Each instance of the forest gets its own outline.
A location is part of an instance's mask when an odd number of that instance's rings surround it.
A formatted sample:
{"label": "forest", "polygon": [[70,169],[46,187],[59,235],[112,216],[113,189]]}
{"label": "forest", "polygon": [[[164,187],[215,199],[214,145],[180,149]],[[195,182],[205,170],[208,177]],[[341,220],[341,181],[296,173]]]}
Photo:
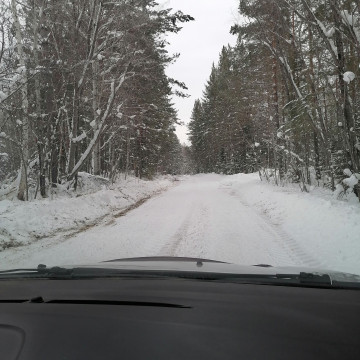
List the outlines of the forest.
{"label": "forest", "polygon": [[19,200],[29,200],[29,195],[46,197],[57,185],[65,182],[76,188],[78,172],[83,171],[113,179],[120,173],[130,173],[140,178],[150,178],[156,173],[172,173],[180,171],[184,151],[175,134],[175,126],[179,121],[171,100],[171,95],[185,96],[186,86],[180,81],[168,77],[165,73],[166,66],[176,60],[178,54],[170,55],[166,49],[166,34],[180,31],[182,24],[193,20],[192,16],[166,9],[161,10],[156,2],[151,0],[117,0],[109,2],[96,0],[12,0],[0,2],[0,180]]}
{"label": "forest", "polygon": [[181,121],[172,102],[172,96],[187,97],[186,83],[166,76],[166,67],[177,59],[180,54],[168,54],[166,34],[179,32],[186,22],[194,20],[191,15],[169,9],[161,9],[154,0],[116,0],[109,2],[98,0],[1,0],[0,5],[0,156],[0,186],[7,197],[10,192],[23,201],[37,196],[46,197],[61,183],[76,189],[79,172],[103,176],[113,181],[118,174],[131,174],[140,178],[150,179],[156,174],[201,173],[212,172],[226,174],[259,172],[261,178],[280,185],[290,182],[299,184],[302,191],[308,191],[313,186],[326,186],[340,197],[353,191],[360,199],[360,3],[354,0],[240,0],[238,9],[241,21],[229,29],[237,41],[235,46],[224,46],[220,53],[219,61],[213,65],[201,99],[195,101],[189,127],[190,147],[181,145],[175,133],[175,126]]}
{"label": "forest", "polygon": [[237,38],[236,46],[222,48],[218,64],[214,64],[202,98],[195,101],[189,127],[192,152],[197,172],[214,172],[228,174],[259,171],[261,177],[279,185],[289,182],[298,183],[303,191],[308,191],[311,186],[325,186],[337,192],[339,198],[348,192],[355,192],[359,198],[360,159],[360,2],[350,0],[240,0],[239,12],[244,20],[230,29]]}

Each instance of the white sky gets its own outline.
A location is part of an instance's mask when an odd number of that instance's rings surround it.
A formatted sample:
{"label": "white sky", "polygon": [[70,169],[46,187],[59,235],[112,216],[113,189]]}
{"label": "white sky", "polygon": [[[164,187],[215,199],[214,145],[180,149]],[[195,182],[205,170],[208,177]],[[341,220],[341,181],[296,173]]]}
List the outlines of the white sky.
{"label": "white sky", "polygon": [[[195,21],[183,24],[183,29],[177,34],[171,34],[166,38],[170,44],[168,48],[170,53],[180,53],[181,55],[175,64],[169,66],[167,70],[167,75],[185,83],[189,90],[186,92],[192,97],[185,99],[174,97],[174,102],[177,109],[179,119],[185,123],[189,122],[194,102],[197,98],[201,98],[204,87],[210,75],[211,67],[213,62],[217,63],[222,46],[229,44],[233,45],[236,41],[236,36],[229,34],[230,28],[237,21],[239,0],[162,0],[158,3],[167,8],[171,8],[175,11],[179,10],[194,17]],[[177,127],[177,135],[182,143],[188,143],[186,134],[188,130],[185,126]]]}

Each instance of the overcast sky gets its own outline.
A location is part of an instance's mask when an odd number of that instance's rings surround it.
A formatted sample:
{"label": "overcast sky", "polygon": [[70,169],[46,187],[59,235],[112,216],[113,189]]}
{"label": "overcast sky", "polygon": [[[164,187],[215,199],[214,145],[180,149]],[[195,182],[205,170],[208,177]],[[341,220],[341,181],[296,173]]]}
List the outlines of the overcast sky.
{"label": "overcast sky", "polygon": [[[182,30],[177,34],[170,34],[167,39],[170,43],[168,48],[170,53],[180,53],[181,55],[175,64],[171,65],[167,68],[167,75],[185,83],[189,89],[188,94],[192,96],[188,99],[174,98],[175,107],[177,108],[179,119],[185,123],[189,122],[194,102],[197,98],[201,98],[205,84],[210,75],[211,67],[213,62],[217,63],[222,46],[229,44],[233,45],[236,41],[236,36],[230,35],[229,32],[231,26],[238,21],[238,10],[239,0],[159,0],[158,3],[167,8],[172,8],[174,11],[179,10],[194,17],[196,20],[189,23],[185,23]],[[187,127],[177,127],[177,134],[181,142],[187,143]]]}

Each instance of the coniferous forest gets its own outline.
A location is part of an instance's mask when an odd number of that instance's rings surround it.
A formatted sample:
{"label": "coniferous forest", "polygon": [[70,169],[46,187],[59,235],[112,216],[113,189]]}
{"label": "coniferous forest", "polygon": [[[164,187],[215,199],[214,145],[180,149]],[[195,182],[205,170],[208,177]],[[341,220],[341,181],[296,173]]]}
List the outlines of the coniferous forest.
{"label": "coniferous forest", "polygon": [[175,134],[175,125],[178,121],[176,111],[171,102],[172,93],[184,96],[185,85],[179,81],[166,76],[165,67],[177,58],[166,51],[165,34],[177,33],[186,22],[193,20],[191,16],[169,10],[160,10],[154,0],[117,0],[109,2],[98,0],[13,0],[0,1],[0,182],[17,182],[17,198],[23,200],[28,198],[29,189],[34,189],[45,197],[50,189],[65,181],[76,187],[77,173],[82,171],[113,178],[120,172],[132,173],[139,177],[151,178],[155,173],[171,173],[179,171],[183,150]]}
{"label": "coniferous forest", "polygon": [[202,99],[196,100],[189,129],[193,156],[197,172],[215,172],[229,174],[260,171],[261,177],[279,184],[289,181],[298,183],[304,192],[314,185],[322,185],[338,191],[339,196],[347,191],[354,191],[359,197],[360,161],[360,5],[359,1],[342,0],[241,0],[239,10],[245,21],[230,30],[237,38],[236,46],[222,48],[218,64],[214,65],[204,91]]}
{"label": "coniferous forest", "polygon": [[227,174],[258,172],[262,178],[280,185],[286,182],[297,182],[304,192],[314,185],[326,186],[341,195],[351,191],[359,196],[360,160],[360,3],[354,0],[239,0],[241,20],[229,30],[237,40],[236,46],[223,46],[218,63],[212,67],[202,98],[195,101],[189,127],[190,149],[181,145],[175,134],[175,126],[180,120],[170,98],[174,95],[185,96],[186,86],[180,79],[169,78],[164,71],[179,56],[168,54],[165,34],[179,32],[186,22],[194,20],[190,15],[168,9],[161,10],[153,0],[117,0],[109,2],[98,0],[10,0],[0,2],[0,151],[0,184],[16,184],[16,197],[21,200],[28,199],[29,189],[45,198],[52,189],[65,182],[76,188],[78,172],[83,171],[113,179],[121,172],[149,179],[157,173],[214,172]]}

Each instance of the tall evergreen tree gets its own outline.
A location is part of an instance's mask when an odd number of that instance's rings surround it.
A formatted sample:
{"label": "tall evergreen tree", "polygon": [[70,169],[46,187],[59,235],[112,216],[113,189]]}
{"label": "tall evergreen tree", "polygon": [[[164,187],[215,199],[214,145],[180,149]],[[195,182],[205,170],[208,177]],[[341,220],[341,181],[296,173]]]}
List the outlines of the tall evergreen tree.
{"label": "tall evergreen tree", "polygon": [[353,191],[359,195],[359,188],[356,184],[360,178],[359,96],[358,89],[360,84],[359,61],[359,44],[360,22],[359,7],[356,1],[319,0],[311,2],[304,0],[241,0],[238,11],[247,19],[243,24],[232,27],[231,32],[239,38],[234,48],[224,48],[221,52],[218,65],[212,68],[210,78],[205,87],[203,99],[195,103],[190,129],[193,156],[198,168],[202,170],[230,173],[260,169],[263,176],[274,178],[277,185],[287,180],[299,182],[302,189],[306,191],[308,185],[322,183],[334,189],[337,185],[340,192]]}

